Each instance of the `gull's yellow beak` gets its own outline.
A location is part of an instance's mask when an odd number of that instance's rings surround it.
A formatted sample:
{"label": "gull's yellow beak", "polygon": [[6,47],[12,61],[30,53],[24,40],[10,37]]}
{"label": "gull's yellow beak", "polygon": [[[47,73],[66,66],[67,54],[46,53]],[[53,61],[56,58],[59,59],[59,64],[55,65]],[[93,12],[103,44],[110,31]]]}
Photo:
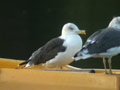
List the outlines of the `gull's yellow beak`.
{"label": "gull's yellow beak", "polygon": [[75,32],[78,34],[85,35],[86,35],[86,34],[85,30],[80,30]]}

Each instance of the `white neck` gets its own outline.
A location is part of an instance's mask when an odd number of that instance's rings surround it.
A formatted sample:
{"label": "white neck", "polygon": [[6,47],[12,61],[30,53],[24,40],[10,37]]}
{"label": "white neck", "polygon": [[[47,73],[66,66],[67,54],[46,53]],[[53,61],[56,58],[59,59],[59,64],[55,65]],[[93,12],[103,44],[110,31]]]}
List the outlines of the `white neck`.
{"label": "white neck", "polygon": [[77,37],[81,38],[80,37],[80,36],[76,34],[69,34],[65,35],[67,34],[62,34],[60,37],[60,38],[65,39],[69,39]]}

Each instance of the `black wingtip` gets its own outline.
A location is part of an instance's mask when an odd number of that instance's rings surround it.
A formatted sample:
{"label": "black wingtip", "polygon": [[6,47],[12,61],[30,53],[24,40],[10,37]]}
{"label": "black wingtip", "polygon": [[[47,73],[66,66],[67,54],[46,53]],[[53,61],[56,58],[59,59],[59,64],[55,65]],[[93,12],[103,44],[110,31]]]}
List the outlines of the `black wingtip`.
{"label": "black wingtip", "polygon": [[26,64],[31,60],[27,60],[27,61],[20,63],[19,66]]}
{"label": "black wingtip", "polygon": [[20,66],[26,64],[28,62],[23,62],[18,65]]}
{"label": "black wingtip", "polygon": [[74,58],[78,57],[78,51],[74,56]]}

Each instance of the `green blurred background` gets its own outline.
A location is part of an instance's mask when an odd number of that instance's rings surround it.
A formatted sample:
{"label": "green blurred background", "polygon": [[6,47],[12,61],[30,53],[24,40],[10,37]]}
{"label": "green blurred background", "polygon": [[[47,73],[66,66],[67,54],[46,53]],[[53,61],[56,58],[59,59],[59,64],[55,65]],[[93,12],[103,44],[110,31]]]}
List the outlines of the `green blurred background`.
{"label": "green blurred background", "polygon": [[[81,29],[85,29],[88,35],[84,36],[80,36],[83,38],[83,42],[85,42],[88,37],[94,32],[98,30],[106,27],[113,17],[118,16],[120,15],[120,0],[36,0],[38,1],[32,0],[22,0],[17,0],[12,2],[11,0],[8,2],[5,1],[0,3],[0,57],[3,58],[7,58],[18,59],[27,60],[33,51],[34,51],[43,45],[49,40],[60,35],[62,26],[66,23],[71,22],[75,23]],[[78,62],[73,62],[72,65],[75,66],[83,68],[103,68],[102,60],[97,58],[94,59],[92,58],[86,60],[82,60]],[[118,55],[113,58],[113,68],[120,68],[120,56]]]}

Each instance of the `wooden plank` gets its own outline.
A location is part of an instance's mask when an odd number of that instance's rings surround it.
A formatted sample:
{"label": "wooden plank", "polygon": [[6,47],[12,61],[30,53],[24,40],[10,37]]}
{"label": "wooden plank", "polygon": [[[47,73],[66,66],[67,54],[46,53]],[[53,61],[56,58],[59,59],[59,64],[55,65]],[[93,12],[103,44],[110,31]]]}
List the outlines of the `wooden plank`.
{"label": "wooden plank", "polygon": [[50,71],[42,71],[38,70],[20,69],[2,69],[1,67],[0,72],[0,90],[34,90],[68,90],[119,90],[120,80],[119,81],[120,77],[119,75],[114,75],[96,74],[85,73],[75,72],[68,72]]}

